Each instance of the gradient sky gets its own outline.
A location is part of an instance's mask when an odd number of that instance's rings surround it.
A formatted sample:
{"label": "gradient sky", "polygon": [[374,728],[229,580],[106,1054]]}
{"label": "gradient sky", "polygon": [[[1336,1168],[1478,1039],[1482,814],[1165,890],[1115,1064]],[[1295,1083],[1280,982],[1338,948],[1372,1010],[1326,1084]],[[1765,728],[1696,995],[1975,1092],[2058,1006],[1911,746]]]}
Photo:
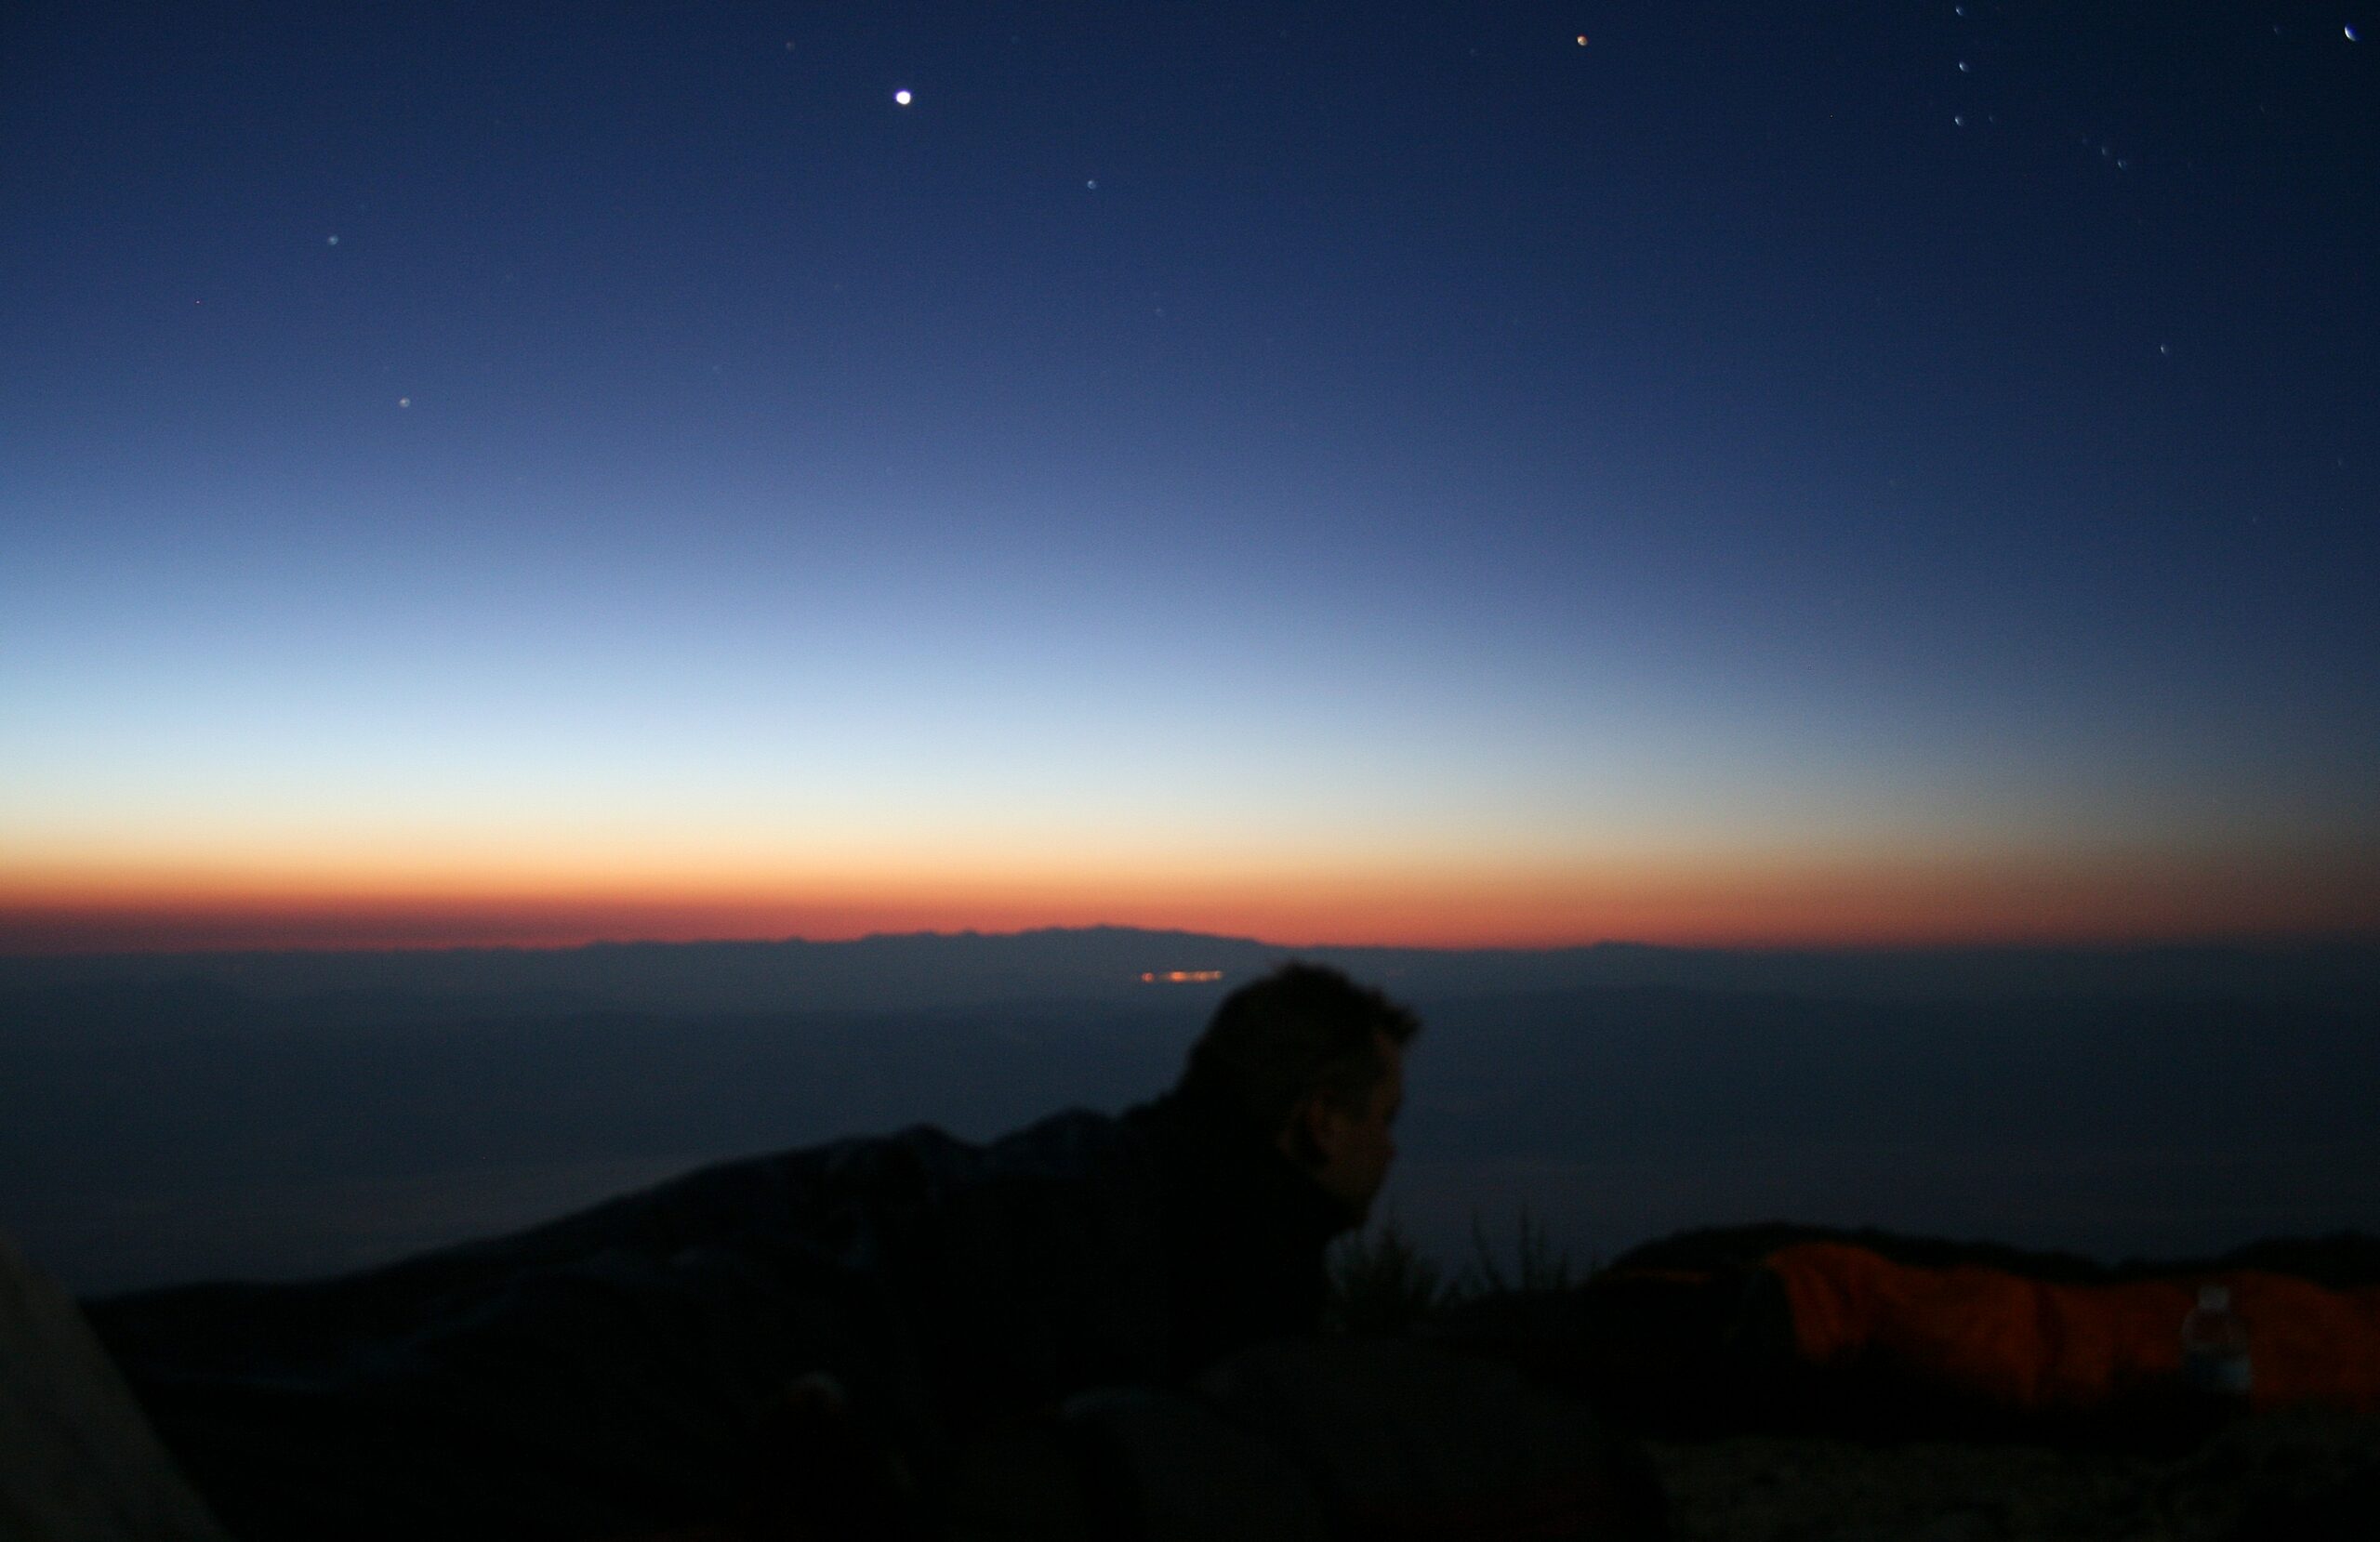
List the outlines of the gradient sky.
{"label": "gradient sky", "polygon": [[1111,921],[1342,942],[1834,942],[2373,934],[2380,925],[2380,19],[2368,6],[1013,4],[110,5],[17,0],[0,41],[0,950],[810,935]]}

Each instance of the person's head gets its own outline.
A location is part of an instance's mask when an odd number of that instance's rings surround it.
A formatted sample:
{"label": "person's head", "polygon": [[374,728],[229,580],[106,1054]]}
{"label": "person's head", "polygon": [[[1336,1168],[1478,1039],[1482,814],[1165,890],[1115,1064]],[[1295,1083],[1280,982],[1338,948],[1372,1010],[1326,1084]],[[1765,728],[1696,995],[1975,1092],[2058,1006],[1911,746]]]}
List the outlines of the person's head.
{"label": "person's head", "polygon": [[1180,1087],[1231,1108],[1358,1216],[1366,1210],[1382,1184],[1395,1152],[1390,1128],[1403,1100],[1403,1050],[1421,1028],[1418,1018],[1377,990],[1357,985],[1335,969],[1293,961],[1226,995],[1191,1051]]}

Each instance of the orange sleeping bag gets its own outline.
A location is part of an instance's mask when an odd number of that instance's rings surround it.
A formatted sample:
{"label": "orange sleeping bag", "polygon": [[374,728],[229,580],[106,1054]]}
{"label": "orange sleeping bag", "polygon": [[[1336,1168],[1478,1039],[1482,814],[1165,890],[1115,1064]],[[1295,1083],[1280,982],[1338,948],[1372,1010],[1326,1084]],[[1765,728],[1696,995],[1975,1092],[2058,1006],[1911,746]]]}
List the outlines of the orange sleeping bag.
{"label": "orange sleeping bag", "polygon": [[1780,1248],[1763,1261],[1785,1287],[1798,1354],[1809,1364],[1884,1364],[1913,1377],[2028,1412],[2087,1410],[2131,1393],[2174,1385],[2182,1374],[2181,1325],[2203,1283],[2228,1286],[2232,1307],[2248,1325],[2252,1372],[2250,1405],[2258,1410],[2307,1403],[2363,1413],[2380,1412],[2380,1287],[2334,1291],[2288,1275],[2246,1270],[2099,1285],[2052,1284],[1982,1267],[1923,1268],[1894,1263],[1863,1247],[1812,1242]]}

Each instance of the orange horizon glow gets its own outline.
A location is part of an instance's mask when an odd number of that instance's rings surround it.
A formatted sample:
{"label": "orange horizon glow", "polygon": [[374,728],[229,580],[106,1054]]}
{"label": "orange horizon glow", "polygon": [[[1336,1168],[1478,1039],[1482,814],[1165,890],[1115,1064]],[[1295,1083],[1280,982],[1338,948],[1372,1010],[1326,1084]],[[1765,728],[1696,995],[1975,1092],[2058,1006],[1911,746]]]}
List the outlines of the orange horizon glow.
{"label": "orange horizon glow", "polygon": [[1259,939],[1283,945],[1549,948],[1607,942],[1757,948],[2132,944],[2380,937],[2380,883],[2369,863],[2129,854],[2030,859],[1967,854],[1933,859],[1693,856],[1596,863],[1217,865],[1206,872],[1133,875],[1121,871],[894,871],[871,880],[847,871],[768,883],[756,876],[585,873],[511,879],[385,872],[339,879],[322,872],[210,870],[0,875],[0,955],[572,946],[596,942],[842,941],[879,933],[988,932],[1112,925]]}

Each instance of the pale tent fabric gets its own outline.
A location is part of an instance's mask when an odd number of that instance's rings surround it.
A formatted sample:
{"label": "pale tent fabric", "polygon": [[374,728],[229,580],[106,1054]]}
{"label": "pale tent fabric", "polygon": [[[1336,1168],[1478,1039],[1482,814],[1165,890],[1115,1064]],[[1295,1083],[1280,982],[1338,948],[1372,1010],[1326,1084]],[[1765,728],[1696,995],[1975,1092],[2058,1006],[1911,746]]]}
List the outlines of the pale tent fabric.
{"label": "pale tent fabric", "polygon": [[227,1542],[228,1536],[188,1486],[71,1296],[0,1234],[0,1537],[19,1542]]}

